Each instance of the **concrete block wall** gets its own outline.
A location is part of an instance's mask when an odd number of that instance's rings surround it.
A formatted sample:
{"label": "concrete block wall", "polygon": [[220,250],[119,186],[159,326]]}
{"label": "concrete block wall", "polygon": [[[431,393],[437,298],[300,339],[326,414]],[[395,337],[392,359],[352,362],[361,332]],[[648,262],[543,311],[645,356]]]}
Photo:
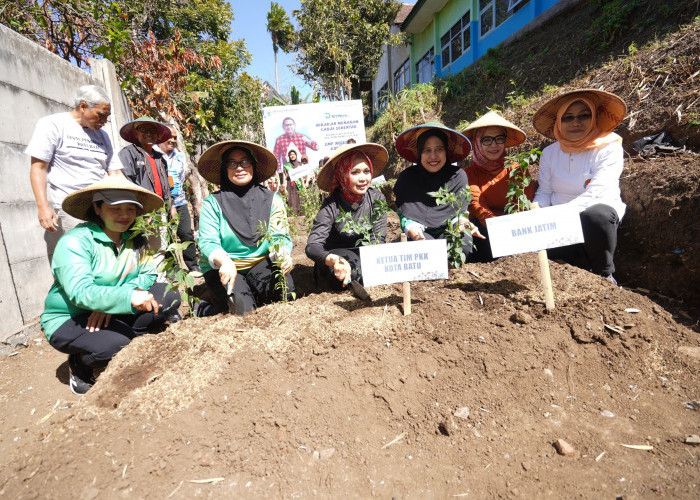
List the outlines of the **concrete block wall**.
{"label": "concrete block wall", "polygon": [[110,61],[99,61],[93,64],[93,75],[71,64],[4,26],[0,26],[0,132],[0,237],[0,344],[30,324],[34,323],[43,310],[43,301],[53,280],[50,270],[50,256],[57,240],[56,233],[49,233],[39,226],[35,201],[29,180],[30,160],[23,152],[33,132],[37,120],[43,116],[72,109],[72,97],[79,86],[90,84],[102,85],[117,97],[112,99],[115,110],[107,131],[117,152],[123,145],[118,138],[118,127],[132,116],[117,81]]}

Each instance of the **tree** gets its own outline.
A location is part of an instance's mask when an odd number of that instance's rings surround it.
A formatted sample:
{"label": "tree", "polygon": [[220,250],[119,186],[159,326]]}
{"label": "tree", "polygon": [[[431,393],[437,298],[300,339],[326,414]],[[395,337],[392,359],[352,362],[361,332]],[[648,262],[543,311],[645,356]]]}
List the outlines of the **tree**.
{"label": "tree", "polygon": [[374,77],[385,44],[394,45],[401,42],[401,37],[390,33],[390,26],[395,20],[400,4],[392,0],[301,0],[301,8],[293,13],[298,21],[297,44],[299,51],[296,62],[297,73],[310,83],[317,82],[320,86],[327,98],[340,100],[359,97],[359,87],[360,79]]}
{"label": "tree", "polygon": [[275,2],[271,2],[270,10],[267,15],[267,30],[270,34],[272,39],[274,57],[275,71],[275,79],[276,83],[275,90],[279,91],[279,82],[277,60],[278,49],[282,49],[285,53],[293,48],[294,38],[294,29],[286,12],[282,6]]}

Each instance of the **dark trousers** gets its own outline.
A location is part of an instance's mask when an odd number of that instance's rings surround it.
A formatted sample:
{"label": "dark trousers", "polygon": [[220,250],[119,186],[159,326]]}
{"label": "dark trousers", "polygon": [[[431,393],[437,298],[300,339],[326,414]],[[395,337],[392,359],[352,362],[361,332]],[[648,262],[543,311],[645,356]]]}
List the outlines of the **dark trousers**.
{"label": "dark trousers", "polygon": [[479,230],[479,232],[487,238],[484,240],[477,238],[474,242],[476,248],[474,248],[472,253],[469,257],[469,262],[485,263],[492,262],[494,260],[492,253],[488,236],[488,231],[485,225],[482,225],[479,220],[473,220],[471,221]]}
{"label": "dark trousers", "polygon": [[[243,300],[245,313],[251,311],[263,304],[282,300],[281,290],[276,290],[275,285],[277,284],[276,273],[278,269],[268,257],[245,272],[237,272],[232,292]],[[209,316],[221,313],[228,312],[227,290],[221,283],[218,270],[213,269],[203,274],[207,286],[211,292],[213,302],[209,304],[203,303],[198,310],[198,316]],[[288,290],[287,300],[291,300],[295,288],[291,274],[286,274],[285,278]]]}
{"label": "dark trousers", "polygon": [[196,246],[194,242],[191,219],[188,204],[176,207],[179,217],[179,221],[177,231],[177,235],[182,243],[193,242],[183,250],[183,259],[189,271],[198,266]]}
{"label": "dark trousers", "polygon": [[[333,267],[326,266],[324,262],[316,262],[314,265],[314,277],[316,286],[319,286],[336,291],[343,290],[343,283],[335,277]],[[359,251],[356,247],[351,249],[332,249],[331,253],[341,256],[350,263],[351,271],[351,279],[356,280],[362,284],[362,274]]]}
{"label": "dark trousers", "polygon": [[174,290],[165,291],[167,284],[161,283],[155,283],[149,290],[162,307],[157,315],[152,312],[138,312],[134,314],[112,316],[107,327],[102,328],[98,331],[90,332],[86,327],[90,313],[81,314],[68,320],[52,334],[49,343],[58,351],[68,354],[78,354],[78,362],[93,369],[106,366],[113,356],[134,338],[147,332],[149,328],[163,323],[166,316],[175,312],[180,304],[180,295]]}
{"label": "dark trousers", "polygon": [[613,274],[615,270],[613,258],[617,242],[617,232],[620,222],[616,212],[612,207],[604,204],[596,204],[580,213],[584,243],[547,250],[549,259],[561,259],[571,264],[591,271],[602,276],[608,276]]}

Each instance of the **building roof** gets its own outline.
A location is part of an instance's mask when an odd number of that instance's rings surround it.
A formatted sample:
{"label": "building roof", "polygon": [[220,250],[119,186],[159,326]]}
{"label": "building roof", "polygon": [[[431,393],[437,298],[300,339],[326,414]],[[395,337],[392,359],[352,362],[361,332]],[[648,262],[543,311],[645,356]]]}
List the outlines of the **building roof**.
{"label": "building roof", "polygon": [[420,33],[424,31],[433,19],[434,14],[441,11],[445,5],[450,1],[448,0],[418,0],[403,23],[402,26],[402,31],[409,33]]}
{"label": "building roof", "polygon": [[402,3],[400,8],[396,16],[395,21],[396,24],[401,25],[409,15],[415,4],[410,4]]}

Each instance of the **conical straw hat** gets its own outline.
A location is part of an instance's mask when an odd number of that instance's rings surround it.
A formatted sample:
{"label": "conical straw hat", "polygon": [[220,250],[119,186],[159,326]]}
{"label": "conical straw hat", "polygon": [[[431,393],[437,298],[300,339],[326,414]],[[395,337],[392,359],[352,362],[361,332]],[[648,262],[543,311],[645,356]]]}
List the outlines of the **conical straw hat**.
{"label": "conical straw hat", "polygon": [[396,141],[396,149],[399,155],[405,159],[413,163],[419,163],[420,157],[417,144],[418,137],[429,130],[439,130],[446,134],[448,138],[448,143],[446,146],[447,163],[453,163],[463,159],[467,156],[471,150],[471,145],[469,140],[462,134],[454,130],[449,128],[437,121],[433,121],[406,130],[400,134]]}
{"label": "conical straw hat", "polygon": [[335,167],[343,156],[357,152],[362,152],[367,155],[372,163],[372,172],[375,177],[383,170],[388,160],[388,152],[383,146],[373,143],[366,143],[364,144],[354,144],[344,145],[338,148],[324,164],[317,178],[317,184],[322,191],[330,192],[335,172]]}
{"label": "conical straw hat", "polygon": [[526,138],[526,134],[518,127],[494,111],[490,111],[463,129],[462,133],[469,138],[471,142],[474,142],[477,133],[477,129],[491,127],[490,126],[507,128],[507,136],[505,144],[506,148],[516,146],[524,142]]}
{"label": "conical straw hat", "polygon": [[256,163],[255,170],[257,174],[257,179],[261,182],[271,177],[277,171],[277,160],[272,152],[266,148],[253,142],[238,140],[230,140],[217,143],[210,147],[203,153],[198,162],[198,170],[201,176],[214,184],[221,185],[220,173],[222,156],[224,152],[233,147],[239,147],[249,151],[252,155]]}

